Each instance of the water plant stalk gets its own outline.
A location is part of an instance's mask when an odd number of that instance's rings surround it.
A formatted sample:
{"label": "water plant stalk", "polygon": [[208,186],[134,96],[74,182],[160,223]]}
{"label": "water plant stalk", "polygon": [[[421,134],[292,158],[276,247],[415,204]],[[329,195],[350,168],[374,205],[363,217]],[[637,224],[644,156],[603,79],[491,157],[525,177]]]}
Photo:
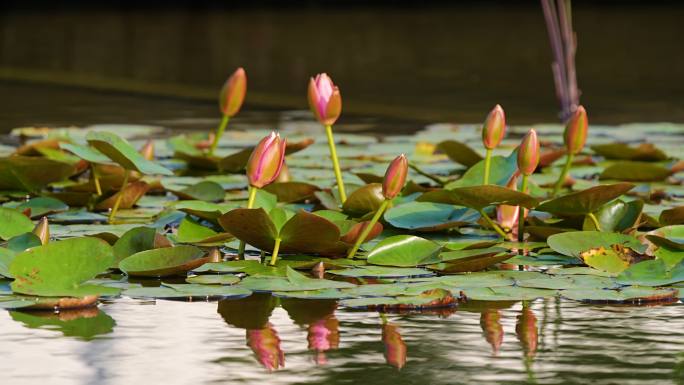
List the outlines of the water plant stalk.
{"label": "water plant stalk", "polygon": [[506,239],[507,236],[505,232],[493,221],[489,217],[482,209],[478,211],[481,216],[489,226],[495,230],[499,235],[505,239]]}
{"label": "water plant stalk", "polygon": [[562,170],[558,180],[556,182],[552,193],[551,198],[554,198],[558,193],[563,185],[571,167],[574,158],[574,154],[568,153],[566,158],[566,162]]}
{"label": "water plant stalk", "polygon": [[91,173],[95,187],[97,196],[101,196],[102,195],[102,191],[98,173],[97,173],[95,165],[91,164]]}
{"label": "water plant stalk", "polygon": [[485,162],[485,167],[483,180],[483,184],[485,185],[489,184],[489,178],[490,174],[491,162],[492,150],[490,149],[486,149]]}
{"label": "water plant stalk", "polygon": [[347,200],[345,189],[338,158],[331,125],[325,125],[326,132],[329,148],[333,164],[334,171],[340,199],[341,203],[343,203]]}
{"label": "water plant stalk", "polygon": [[117,212],[122,200],[123,196],[123,192],[128,183],[131,171],[127,169],[124,174],[124,178],[116,200],[114,205],[111,211],[108,219],[108,223],[112,223],[114,220]]}
{"label": "water plant stalk", "polygon": [[214,136],[208,155],[213,155],[215,151],[229,121],[230,117],[227,115],[223,115],[222,119],[218,128]]}
{"label": "water plant stalk", "polygon": [[[518,233],[517,237],[519,242],[523,242],[524,238],[524,224],[525,220],[524,215],[524,209],[521,205],[518,208]],[[526,193],[527,192],[528,182],[528,176],[523,174],[522,179],[521,192]]]}
{"label": "water plant stalk", "polygon": [[276,238],[273,250],[269,264],[271,266],[275,266],[275,265],[277,261],[279,250],[281,242],[281,238]]}
{"label": "water plant stalk", "polygon": [[438,185],[443,186],[447,183],[446,182],[440,178],[435,175],[430,174],[427,172],[423,170],[413,162],[409,162],[408,164],[410,168],[414,170],[417,173],[437,183]]}
{"label": "water plant stalk", "polygon": [[597,231],[602,231],[601,228],[599,221],[593,213],[589,213],[588,216],[590,218],[594,225]]}
{"label": "water plant stalk", "polygon": [[385,199],[380,206],[371,220],[368,224],[364,229],[359,237],[357,238],[355,243],[348,253],[347,258],[353,258],[363,242],[364,242],[384,212],[387,208],[391,200]]}
{"label": "water plant stalk", "polygon": [[[253,208],[258,188],[251,186],[249,186],[249,195],[247,204],[247,208],[249,209]],[[239,246],[238,253],[239,259],[244,259],[244,257],[245,249],[246,245],[244,241],[240,241]]]}

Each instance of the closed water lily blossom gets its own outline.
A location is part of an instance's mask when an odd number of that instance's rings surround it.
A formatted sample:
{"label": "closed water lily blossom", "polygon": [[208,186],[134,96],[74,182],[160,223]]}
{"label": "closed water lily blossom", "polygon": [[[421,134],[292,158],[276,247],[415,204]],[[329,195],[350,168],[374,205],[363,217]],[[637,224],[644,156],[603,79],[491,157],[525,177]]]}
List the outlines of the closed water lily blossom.
{"label": "closed water lily blossom", "polygon": [[482,139],[485,148],[489,150],[496,148],[501,142],[505,134],[506,125],[505,120],[505,114],[503,108],[497,104],[489,113],[484,124],[482,132]]}
{"label": "closed water lily blossom", "polygon": [[247,79],[245,70],[240,66],[228,79],[221,90],[219,98],[219,106],[224,116],[232,117],[238,113],[245,99],[247,84]]}
{"label": "closed water lily blossom", "polygon": [[275,181],[279,175],[284,161],[286,145],[286,140],[281,140],[280,136],[273,131],[271,134],[261,140],[254,149],[247,163],[246,171],[250,186],[261,188]]}
{"label": "closed water lily blossom", "polygon": [[522,141],[518,151],[517,161],[518,167],[522,175],[527,176],[531,175],[534,172],[538,165],[540,156],[540,147],[536,131],[532,128],[525,136]]}
{"label": "closed water lily blossom", "polygon": [[588,119],[586,111],[583,106],[579,106],[567,124],[564,133],[564,141],[568,153],[575,155],[583,149],[587,138],[588,128]]}
{"label": "closed water lily blossom", "polygon": [[308,97],[310,107],[318,121],[324,125],[333,125],[339,117],[341,113],[341,105],[342,107],[341,96],[338,87],[334,84],[332,80],[326,73],[315,75],[315,78],[310,78],[308,89]]}
{"label": "closed water lily blossom", "polygon": [[408,161],[405,155],[402,154],[393,160],[387,169],[382,184],[382,192],[384,197],[390,200],[396,197],[403,189],[407,177],[408,169]]}

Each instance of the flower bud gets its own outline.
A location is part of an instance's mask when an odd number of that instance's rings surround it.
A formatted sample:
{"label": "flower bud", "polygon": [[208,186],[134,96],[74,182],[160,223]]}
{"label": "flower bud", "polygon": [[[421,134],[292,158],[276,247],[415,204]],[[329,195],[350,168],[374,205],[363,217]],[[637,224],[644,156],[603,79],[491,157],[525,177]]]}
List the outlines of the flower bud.
{"label": "flower bud", "polygon": [[385,346],[385,354],[386,362],[392,366],[397,367],[395,368],[400,369],[405,365],[407,358],[407,349],[397,326],[392,324],[387,323],[382,325],[382,340]]}
{"label": "flower bud", "polygon": [[[498,205],[496,210],[497,216],[497,221],[502,228],[506,229],[510,229],[514,234],[517,234],[517,227],[519,215],[519,206],[502,205]],[[506,186],[508,188],[513,190],[517,190],[517,175],[514,175],[509,181]]]}
{"label": "flower bud", "polygon": [[586,111],[583,106],[579,106],[577,110],[576,110],[567,124],[564,133],[564,140],[568,153],[572,154],[576,154],[580,152],[584,146],[587,138],[588,126],[588,120]]}
{"label": "flower bud", "polygon": [[261,188],[271,183],[276,180],[281,170],[284,161],[286,146],[286,140],[281,140],[280,136],[272,131],[271,134],[260,141],[254,149],[247,163],[246,170],[250,185],[257,188]]}
{"label": "flower bud", "polygon": [[536,131],[532,128],[524,137],[518,149],[517,164],[522,175],[529,176],[534,172],[539,162],[540,154],[540,147]]}
{"label": "flower bud", "polygon": [[223,114],[229,117],[232,117],[238,113],[242,105],[246,95],[247,79],[245,70],[241,67],[240,67],[230,76],[224,85],[220,93],[219,100],[219,105]]}
{"label": "flower bud", "polygon": [[146,159],[152,161],[154,160],[154,142],[151,140],[149,140],[140,148],[139,153]]}
{"label": "flower bud", "polygon": [[310,78],[308,89],[308,99],[310,107],[316,118],[322,125],[333,125],[340,116],[342,106],[341,95],[337,86],[335,86],[331,78],[326,73],[317,74],[315,78]]}
{"label": "flower bud", "polygon": [[497,104],[489,113],[484,124],[482,132],[482,138],[485,148],[490,149],[490,150],[496,148],[502,140],[505,134],[506,125],[505,120],[505,114],[503,108]]}
{"label": "flower bud", "polygon": [[395,198],[400,193],[404,186],[408,171],[408,161],[405,155],[403,154],[395,158],[388,167],[383,180],[382,187],[382,192],[384,197],[389,200]]}
{"label": "flower bud", "polygon": [[49,225],[47,217],[42,217],[38,223],[33,230],[32,233],[36,235],[40,240],[42,245],[46,245],[49,242],[50,238]]}

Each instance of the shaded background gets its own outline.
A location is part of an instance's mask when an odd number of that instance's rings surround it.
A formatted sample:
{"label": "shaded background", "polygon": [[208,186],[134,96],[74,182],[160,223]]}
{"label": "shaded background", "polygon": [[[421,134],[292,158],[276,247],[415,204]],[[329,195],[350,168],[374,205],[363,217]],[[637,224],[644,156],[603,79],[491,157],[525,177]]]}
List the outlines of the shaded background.
{"label": "shaded background", "polygon": [[[344,101],[344,123],[356,117],[378,117],[396,122],[454,121],[477,123],[496,102],[505,106],[510,124],[556,121],[558,109],[550,68],[551,52],[539,1],[429,1],[425,2],[367,1],[337,1],[261,2],[155,1],[105,3],[4,1],[0,8],[0,129],[32,124],[84,124],[104,121],[145,123],[183,121],[196,128],[213,126],[218,115],[215,98],[225,78],[238,66],[245,66],[250,81],[245,112],[266,111],[264,117],[277,111],[306,109],[306,86],[309,76],[326,70],[340,86]],[[593,123],[616,123],[631,121],[684,121],[684,54],[681,46],[684,36],[684,3],[660,1],[573,2],[574,27],[578,35],[577,69],[582,103],[588,107]]]}

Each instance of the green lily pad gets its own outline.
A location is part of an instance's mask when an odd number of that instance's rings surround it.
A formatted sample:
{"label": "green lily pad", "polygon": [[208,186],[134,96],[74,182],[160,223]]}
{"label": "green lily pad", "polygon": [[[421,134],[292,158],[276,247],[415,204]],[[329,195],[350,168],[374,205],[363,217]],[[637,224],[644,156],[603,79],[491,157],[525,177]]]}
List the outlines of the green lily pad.
{"label": "green lily pad", "polygon": [[552,297],[557,295],[557,290],[541,289],[507,286],[504,287],[496,287],[470,288],[464,289],[464,293],[467,300],[496,301],[525,300],[535,300],[533,299]]}
{"label": "green lily pad", "polygon": [[212,220],[216,220],[217,218],[233,209],[239,207],[239,204],[235,203],[214,203],[196,200],[191,200],[187,201],[180,201],[173,204],[173,207],[176,209],[198,217],[203,219]]}
{"label": "green lily pad", "polygon": [[232,238],[232,235],[227,233],[219,233],[206,226],[186,217],[180,223],[175,239],[176,242],[183,243],[190,243],[208,246],[219,246],[225,243]]}
{"label": "green lily pad", "polygon": [[663,286],[684,281],[684,265],[680,264],[669,270],[667,264],[661,259],[643,261],[633,265],[624,271],[617,277],[617,281],[624,285],[649,286]]}
{"label": "green lily pad", "polygon": [[111,163],[111,159],[96,149],[92,147],[62,142],[59,147],[70,152],[82,159],[92,163],[107,164]]}
{"label": "green lily pad", "polygon": [[334,289],[354,287],[355,285],[347,282],[327,280],[328,279],[317,279],[309,278],[289,267],[286,267],[286,277],[277,277],[251,276],[243,279],[240,286],[256,292],[275,292],[304,291],[328,289]]}
{"label": "green lily pad", "polygon": [[30,214],[31,218],[39,218],[51,214],[62,212],[68,210],[69,206],[57,199],[49,197],[36,197],[26,201],[24,201],[18,204],[6,205],[4,207],[10,207],[23,212],[25,210],[30,209]]}
{"label": "green lily pad", "polygon": [[272,295],[279,298],[305,299],[310,300],[334,300],[338,299],[349,298],[349,295],[342,292],[336,289],[323,289],[319,290],[293,291],[282,291],[272,292]]}
{"label": "green lily pad", "polygon": [[[491,161],[489,182],[494,185],[505,186],[508,182],[513,174],[517,171],[517,151],[513,151],[508,157],[498,156],[491,157]],[[483,160],[468,169],[461,178],[444,186],[445,189],[451,189],[459,187],[477,186],[482,184],[484,177],[485,161]]]}
{"label": "green lily pad", "polygon": [[321,189],[319,187],[308,183],[300,182],[296,182],[282,182],[272,183],[264,187],[265,190],[277,196],[277,201],[287,203],[299,202],[315,198],[315,193]]}
{"label": "green lily pad", "polygon": [[610,143],[606,144],[594,145],[590,148],[598,154],[608,159],[639,161],[663,161],[667,159],[667,155],[662,151],[650,143],[643,143],[636,147],[629,146],[628,144],[622,143]]}
{"label": "green lily pad", "polygon": [[126,258],[119,263],[119,268],[125,273],[130,276],[164,277],[181,274],[194,269],[209,261],[207,257],[203,257],[205,253],[200,249],[194,246],[188,245],[179,245],[174,247],[168,247],[148,250],[136,253]]}
{"label": "green lily pad", "polygon": [[576,231],[572,232],[566,232],[552,235],[547,240],[548,245],[555,251],[564,255],[580,258],[582,252],[601,247],[608,248],[614,245],[622,245],[640,251],[644,251],[644,246],[635,238],[631,236],[622,234],[591,231]]}
{"label": "green lily pad", "polygon": [[[625,202],[619,198],[603,205],[595,214],[600,226],[601,231],[614,232],[622,232],[634,226],[640,217],[644,204],[643,200],[636,200]],[[584,221],[583,230],[596,230],[594,222],[587,216]]]}
{"label": "green lily pad", "polygon": [[0,190],[38,191],[52,183],[64,180],[70,176],[75,172],[75,168],[71,164],[40,157],[11,156],[11,157],[0,158]]}
{"label": "green lily pad", "polygon": [[377,210],[385,199],[382,193],[382,185],[379,183],[371,183],[360,188],[351,193],[343,205],[343,211],[348,214],[355,217],[360,217]]}
{"label": "green lily pad", "polygon": [[643,162],[623,161],[615,163],[603,170],[599,178],[603,180],[643,181],[661,181],[667,178],[672,173],[669,169],[657,164]]}
{"label": "green lily pad", "polygon": [[134,170],[144,174],[152,175],[156,174],[165,175],[173,175],[173,172],[162,166],[146,159],[132,146],[127,141],[116,135],[108,132],[100,131],[92,131],[87,134],[86,139],[89,144],[127,170]]}
{"label": "green lily pad", "polygon": [[674,225],[684,224],[684,206],[679,206],[674,208],[665,210],[662,211],[659,217],[660,224],[665,226]]}
{"label": "green lily pad", "polygon": [[416,231],[438,231],[477,222],[480,216],[476,211],[466,208],[447,204],[428,202],[411,202],[390,208],[384,215],[384,219],[394,227]]}
{"label": "green lily pad", "polygon": [[232,285],[240,282],[240,278],[230,274],[225,274],[217,275],[214,274],[210,275],[199,275],[186,278],[186,282],[193,284],[214,285]]}
{"label": "green lily pad", "polygon": [[380,309],[384,311],[424,309],[446,307],[455,306],[457,301],[452,295],[450,291],[442,289],[432,289],[417,295],[408,296],[386,297],[372,297],[351,299],[340,301],[340,306],[351,308],[361,308]]}
{"label": "green lily pad", "polygon": [[155,248],[155,239],[157,235],[156,229],[149,227],[140,226],[132,229],[123,234],[115,243],[113,246],[115,260],[111,267],[118,268],[119,263],[126,258],[136,253]]}
{"label": "green lily pad", "polygon": [[472,167],[483,159],[477,152],[464,143],[453,140],[446,140],[437,144],[437,149],[443,152],[453,161],[468,167]]}
{"label": "green lily pad", "polygon": [[660,289],[637,287],[627,287],[620,290],[590,289],[576,289],[566,290],[561,292],[563,297],[569,299],[584,302],[629,303],[654,302],[671,300],[675,299],[678,293],[677,289]]}
{"label": "green lily pad", "polygon": [[212,181],[203,181],[194,185],[183,188],[179,190],[173,189],[167,189],[170,191],[181,199],[186,200],[197,200],[211,202],[215,202],[223,200],[225,196],[225,191],[221,185]]}
{"label": "green lily pad", "polygon": [[439,258],[443,263],[428,266],[431,270],[435,270],[445,274],[479,271],[493,265],[504,261],[508,259],[512,256],[507,249],[498,247],[490,247],[492,248],[459,250],[440,253]]}
{"label": "green lily pad", "polygon": [[32,221],[21,212],[14,209],[0,207],[0,239],[6,240],[24,233],[33,231],[34,226]]}
{"label": "green lily pad", "polygon": [[236,261],[228,261],[211,263],[207,263],[193,270],[196,273],[205,273],[209,272],[216,273],[244,273],[248,275],[271,276],[286,277],[286,266],[279,264],[276,266],[271,266],[265,265],[256,260],[238,260]]}
{"label": "green lily pad", "polygon": [[481,185],[477,186],[460,187],[449,190],[440,190],[428,192],[420,196],[417,200],[425,202],[435,202],[463,206],[477,210],[481,210],[488,206],[498,205],[522,206],[530,209],[535,207],[539,203],[536,199],[524,193],[504,187],[496,185]]}
{"label": "green lily pad", "polygon": [[220,298],[242,298],[250,296],[253,292],[243,287],[225,285],[213,285],[191,284],[170,284],[166,283],[159,287],[141,287],[128,289],[122,292],[122,295],[137,298],[150,298],[175,299],[201,297]]}
{"label": "green lily pad", "polygon": [[616,183],[618,184],[601,185],[564,195],[558,198],[552,199],[541,203],[536,209],[538,211],[548,212],[555,215],[570,216],[586,215],[595,211],[608,202],[616,198],[634,188],[634,185],[630,183]]}
{"label": "green lily pad", "polygon": [[670,226],[666,226],[650,232],[645,235],[646,239],[647,239],[654,244],[662,247],[666,247],[672,250],[684,251],[684,225],[674,225]]}
{"label": "green lily pad", "polygon": [[378,265],[404,267],[414,267],[423,264],[433,263],[442,246],[435,242],[424,238],[408,235],[397,235],[385,239],[376,244],[374,248],[368,252],[367,263]]}
{"label": "green lily pad", "polygon": [[14,278],[10,272],[9,267],[15,256],[15,252],[9,249],[0,247],[0,276],[8,278]]}
{"label": "green lily pad", "polygon": [[404,268],[396,267],[374,266],[359,266],[355,268],[336,270],[327,270],[326,273],[347,277],[364,278],[400,278],[407,277],[430,276],[434,274],[428,270],[420,268]]}
{"label": "green lily pad", "polygon": [[94,238],[73,238],[32,248],[16,255],[10,267],[10,274],[16,278],[10,286],[15,293],[43,296],[70,296],[79,297],[89,295],[106,294],[110,295],[119,291],[104,287],[82,283],[107,270],[114,260],[114,255],[112,247],[102,240]]}

